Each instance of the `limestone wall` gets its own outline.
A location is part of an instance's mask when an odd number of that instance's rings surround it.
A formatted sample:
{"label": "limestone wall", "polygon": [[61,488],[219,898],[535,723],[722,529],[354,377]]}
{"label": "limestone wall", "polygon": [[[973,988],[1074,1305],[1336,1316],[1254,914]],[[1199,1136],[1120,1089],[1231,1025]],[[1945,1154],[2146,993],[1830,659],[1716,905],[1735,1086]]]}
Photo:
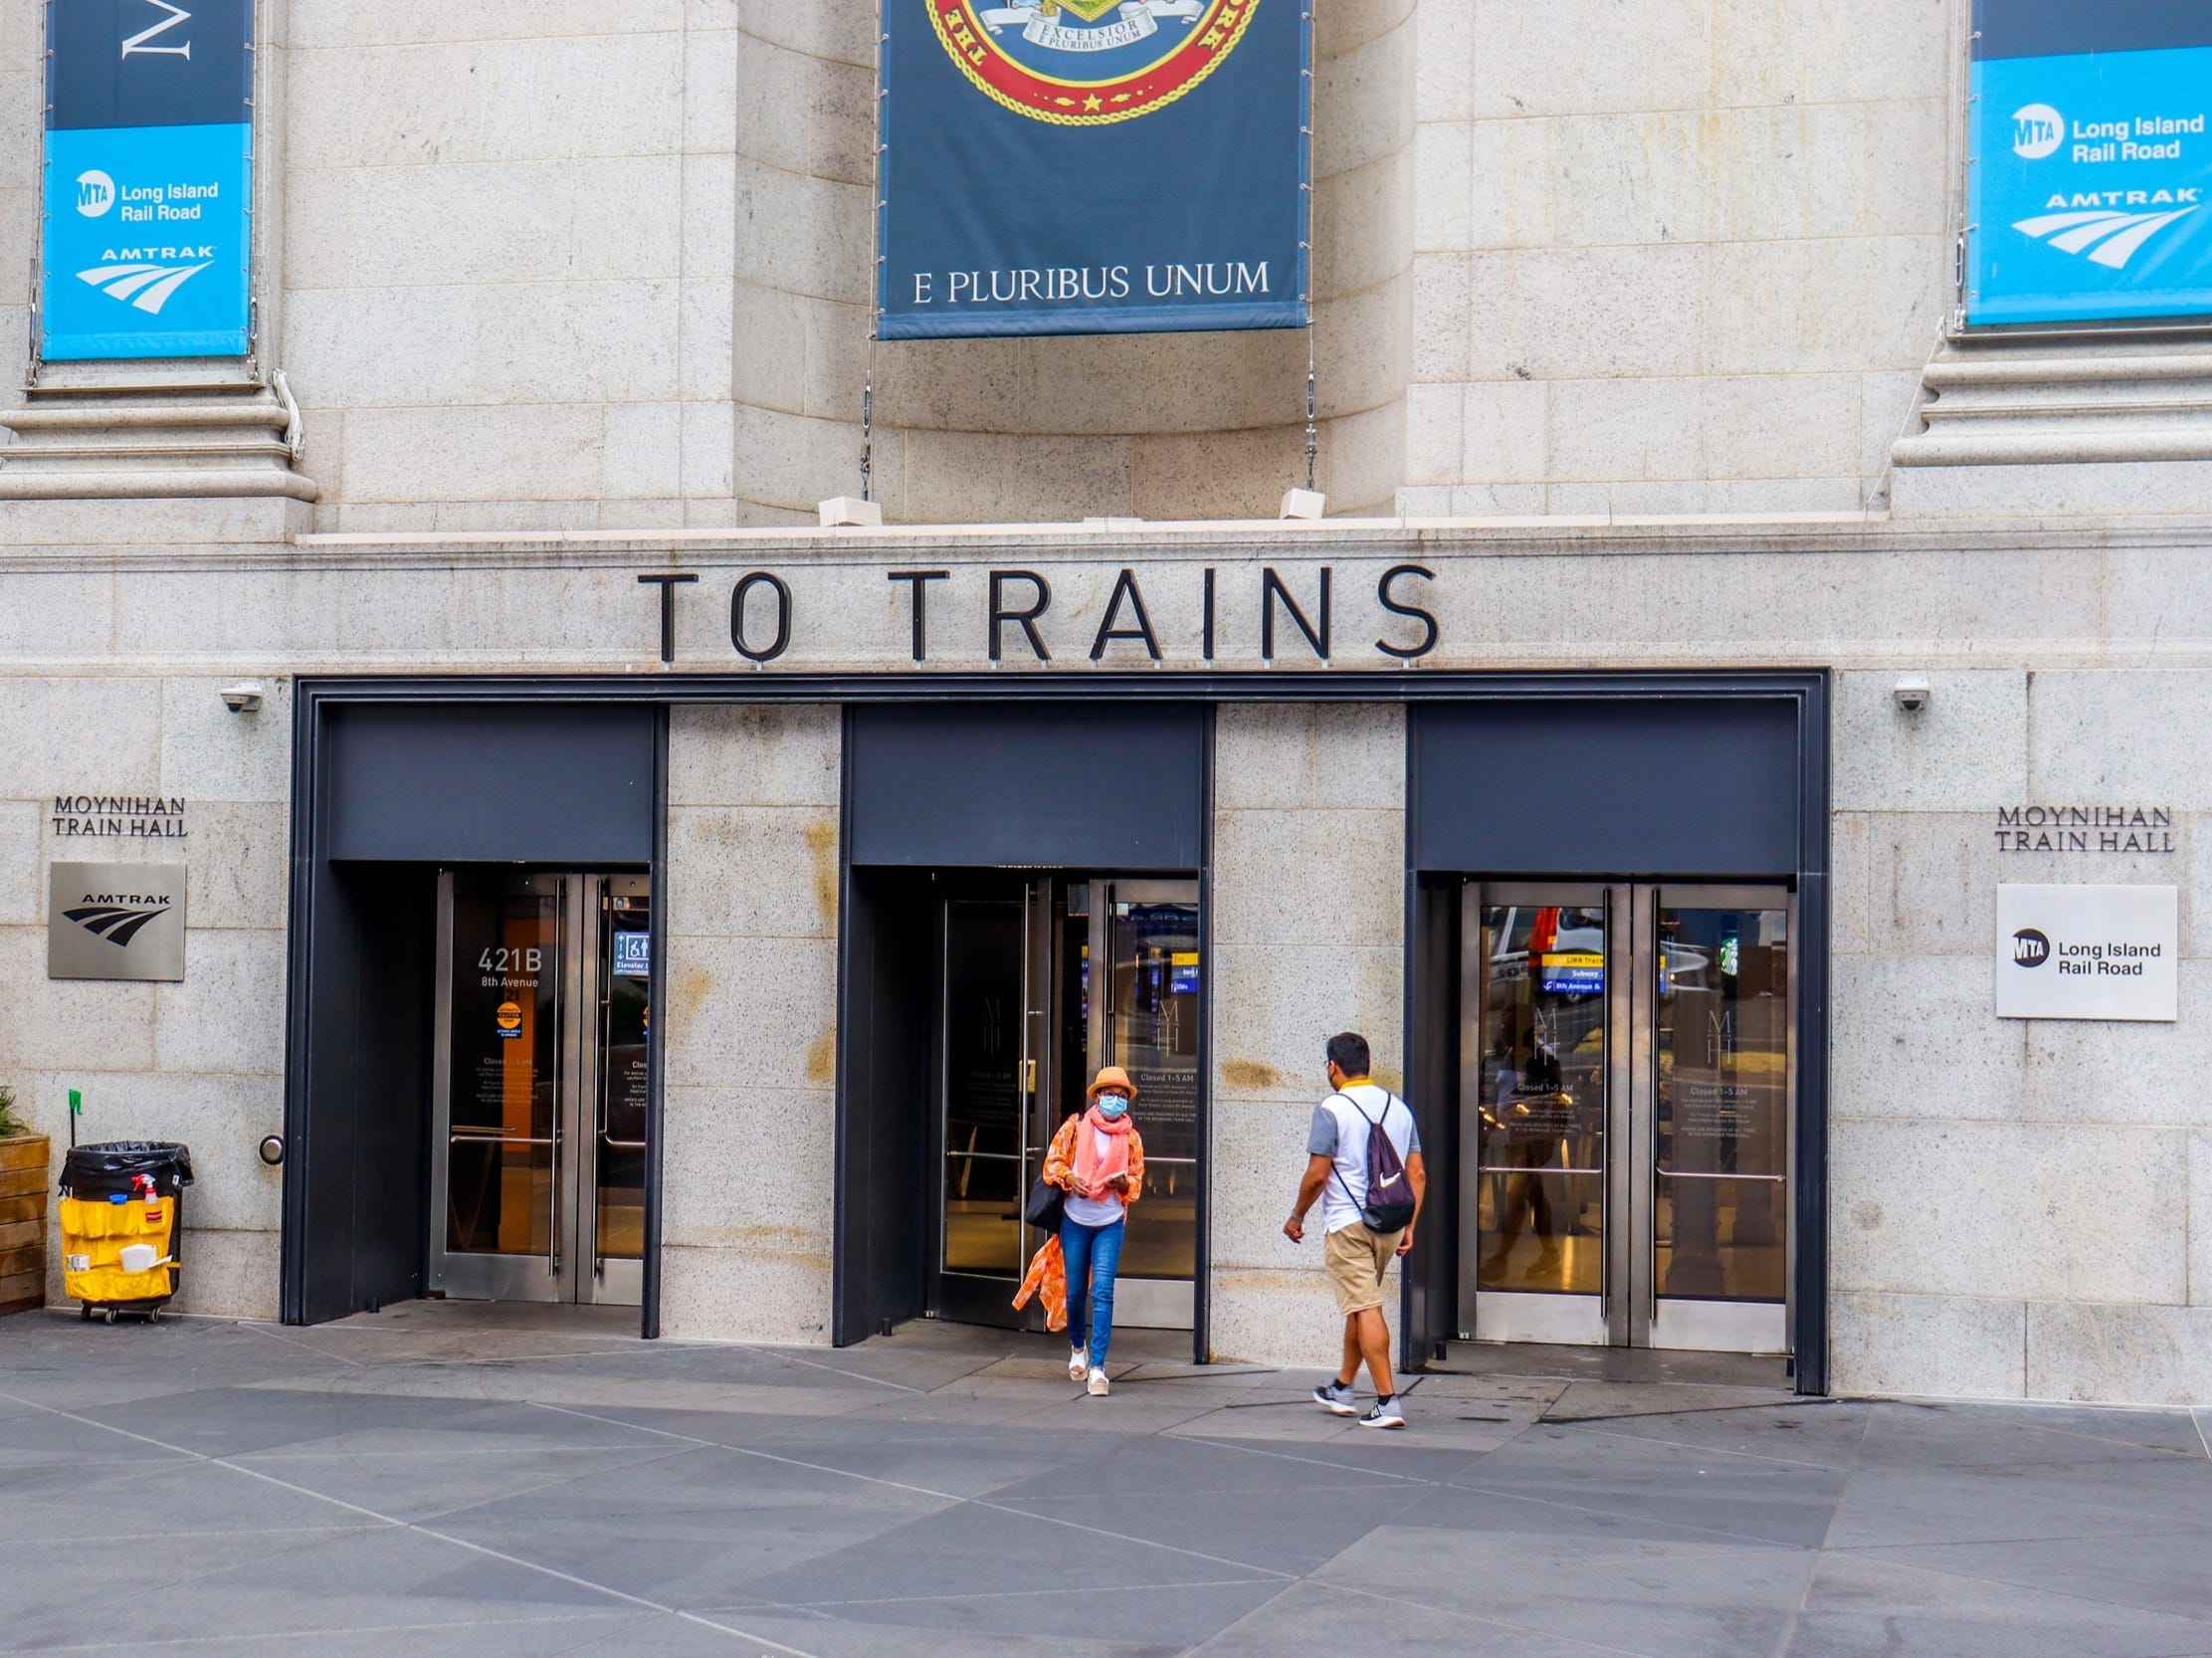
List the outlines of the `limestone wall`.
{"label": "limestone wall", "polygon": [[306,468],[323,487],[318,524],[329,529],[658,526],[733,521],[731,358],[737,11],[735,0],[637,0],[517,5],[508,0],[288,0],[280,7],[288,113],[280,138],[284,305],[271,362],[286,369],[305,412]]}
{"label": "limestone wall", "polygon": [[1356,1029],[1370,1038],[1379,1082],[1402,1089],[1404,714],[1397,706],[1224,705],[1216,713],[1212,934],[1213,1114],[1209,1173],[1211,1198],[1210,1339],[1218,1356],[1306,1365],[1330,1364],[1340,1349],[1342,1323],[1325,1280],[1317,1213],[1302,1246],[1280,1232],[1307,1162],[1306,1142],[1312,1107],[1328,1092],[1321,1045],[1337,1030]]}
{"label": "limestone wall", "polygon": [[[288,694],[274,684],[260,714],[231,715],[217,694],[225,680],[200,675],[55,673],[0,677],[0,1081],[12,1086],[31,1125],[52,1138],[57,1173],[70,1134],[67,1094],[75,1088],[85,1097],[78,1137],[88,1140],[161,1139],[189,1143],[198,1180],[183,1198],[188,1230],[177,1310],[273,1318],[277,1314],[281,1173],[258,1160],[258,1140],[282,1130],[291,752]],[[51,862],[180,862],[187,866],[185,979],[174,983],[57,980],[47,978],[48,866]],[[181,796],[187,839],[58,835],[56,794]],[[53,1256],[50,1300],[60,1301],[59,1255]]]}
{"label": "limestone wall", "polygon": [[1511,0],[1422,0],[1418,25],[1414,305],[1417,326],[1400,512],[1412,514],[1708,513],[1855,510],[1881,499],[1889,445],[1905,429],[1951,304],[1966,0],[1757,0],[1750,2],[1576,0],[1534,8]]}
{"label": "limestone wall", "polygon": [[[744,522],[807,519],[823,496],[860,493],[861,393],[872,371],[876,386],[876,489],[890,518],[910,522],[1066,520],[1110,514],[1160,518],[1272,516],[1283,490],[1302,483],[1307,339],[1302,331],[905,342],[871,347],[876,34],[874,8],[814,3],[743,10],[737,118],[737,475]],[[1317,8],[1312,274],[1324,446],[1319,481],[1337,510],[1388,509],[1399,472],[1400,410],[1412,330],[1404,283],[1410,249],[1412,0],[1350,0]]]}
{"label": "limestone wall", "polygon": [[18,366],[29,362],[32,262],[29,252],[38,245],[40,204],[44,24],[41,0],[0,0],[0,249],[9,251],[0,261],[0,360],[13,384]]}
{"label": "limestone wall", "polygon": [[[1293,542],[1279,526],[688,538],[680,667],[732,671],[726,597],[742,570],[783,571],[801,607],[791,658],[767,669],[908,669],[905,597],[885,569],[942,565],[931,666],[984,669],[983,585],[988,568],[1032,564],[1053,574],[1052,665],[1007,663],[1004,677],[1092,673],[1085,647],[1118,568],[1140,569],[1174,668],[1200,667],[1187,621],[1202,568],[1222,581],[1222,668],[1258,674],[1254,567],[1265,558],[1303,595],[1324,561],[1338,572],[1338,668],[1378,668],[1374,571],[1407,558],[1426,562],[1442,641],[1427,668],[1829,666],[1836,670],[1832,1279],[1834,1381],[1840,1389],[2203,1402],[2212,1363],[2212,1122],[2204,1102],[2208,794],[2196,735],[2212,692],[2212,537],[2202,524],[1953,527],[1771,523],[1393,531],[1324,524]],[[281,1122],[290,676],[330,671],[654,674],[658,608],[636,574],[670,565],[669,541],[289,538],[281,504],[153,511],[116,504],[73,546],[28,506],[0,518],[0,1075],[59,1139],[65,1090],[85,1090],[88,1135],[184,1137],[199,1157],[185,1307],[268,1315],[276,1308],[278,1177],[252,1151]],[[678,709],[672,731],[667,1317],[671,1332],[821,1342],[828,1313],[838,749],[834,709]],[[1403,720],[1390,705],[1222,707],[1216,721],[1212,1339],[1221,1355],[1312,1361],[1334,1324],[1314,1258],[1279,1238],[1326,1032],[1355,1025],[1400,1067]],[[1997,882],[2105,879],[2170,883],[2182,889],[2181,1020],[2173,1026],[1999,1022],[1989,979]],[[191,805],[188,978],[180,985],[77,984],[45,978],[43,868],[55,857],[161,853],[157,844],[56,842],[48,809],[60,791],[182,794]],[[1995,852],[1994,813],[2005,805],[2129,800],[2172,810],[2181,848],[2156,862]],[[217,689],[251,673],[270,689],[260,716],[226,714]],[[1929,708],[1903,716],[1890,688],[1907,671],[1933,681]],[[1312,661],[1283,623],[1283,668]]]}
{"label": "limestone wall", "polygon": [[826,1342],[831,1286],[841,715],[838,709],[803,705],[675,709],[671,716],[666,983],[664,1329],[668,1336]]}
{"label": "limestone wall", "polygon": [[[1843,674],[1836,718],[1834,1123],[1830,1139],[1834,1384],[1842,1390],[2204,1403],[2212,1366],[2212,1030],[2207,1018],[2212,789],[2185,736],[2212,703],[2212,678],[2199,666],[2185,671],[1986,670],[1934,674],[1928,710],[1906,720],[1892,706],[1890,674]],[[1999,882],[2171,883],[2181,890],[2180,1015],[2176,1024],[2000,1021],[1993,1016],[1992,955]],[[2173,811],[2178,850],[2163,856],[1999,852],[1996,811],[2025,803],[2148,804]]]}

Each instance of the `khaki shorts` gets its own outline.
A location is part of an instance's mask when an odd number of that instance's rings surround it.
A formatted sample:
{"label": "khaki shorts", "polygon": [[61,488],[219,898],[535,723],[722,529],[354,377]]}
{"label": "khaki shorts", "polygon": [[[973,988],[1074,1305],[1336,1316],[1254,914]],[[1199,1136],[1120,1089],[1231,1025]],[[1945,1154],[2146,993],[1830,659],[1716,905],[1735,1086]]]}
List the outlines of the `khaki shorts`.
{"label": "khaki shorts", "polygon": [[1377,1234],[1358,1221],[1326,1234],[1324,1252],[1326,1271],[1339,1311],[1346,1316],[1384,1306],[1383,1279],[1402,1233]]}

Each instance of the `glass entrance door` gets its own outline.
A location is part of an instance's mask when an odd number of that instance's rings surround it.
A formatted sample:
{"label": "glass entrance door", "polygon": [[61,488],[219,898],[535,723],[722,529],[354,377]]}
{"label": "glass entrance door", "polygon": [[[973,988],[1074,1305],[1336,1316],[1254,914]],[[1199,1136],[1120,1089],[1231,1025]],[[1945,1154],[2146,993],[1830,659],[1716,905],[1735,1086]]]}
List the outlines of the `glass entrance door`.
{"label": "glass entrance door", "polygon": [[[1145,1178],[1142,1199],[1130,1208],[1116,1285],[1114,1319],[1121,1326],[1188,1330],[1193,1327],[1198,1161],[1200,916],[1196,881],[1106,879],[1088,883],[1089,932],[1101,963],[1086,1013],[1090,1074],[1108,1064],[1123,1066],[1138,1091],[1134,1112],[1145,1149]],[[1070,1107],[1083,1103],[1079,1089]]]}
{"label": "glass entrance door", "polygon": [[962,1322],[1042,1328],[1038,1309],[1016,1314],[1010,1302],[1042,1237],[1022,1220],[1023,1204],[1061,1123],[1086,1105],[1088,1081],[1103,1064],[1123,1065],[1138,1089],[1136,1118],[1146,1148],[1146,1187],[1131,1211],[1116,1291],[1116,1325],[1189,1330],[1193,1320],[1198,1152],[1199,914],[1196,882],[1041,876],[979,882],[944,903],[940,1105],[935,1137],[938,1190],[934,1312]]}
{"label": "glass entrance door", "polygon": [[1463,909],[1460,1325],[1463,1338],[1770,1352],[1787,1350],[1793,899],[1786,889],[1469,883]]}
{"label": "glass entrance door", "polygon": [[650,884],[645,876],[453,870],[440,874],[429,1289],[456,1298],[638,1304],[641,1294],[649,1028]]}

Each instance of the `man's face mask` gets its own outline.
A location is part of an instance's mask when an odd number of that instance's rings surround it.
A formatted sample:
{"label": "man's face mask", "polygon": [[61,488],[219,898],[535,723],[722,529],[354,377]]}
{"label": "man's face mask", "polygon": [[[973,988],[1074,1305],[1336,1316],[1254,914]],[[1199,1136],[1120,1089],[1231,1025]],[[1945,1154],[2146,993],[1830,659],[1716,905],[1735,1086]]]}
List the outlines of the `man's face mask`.
{"label": "man's face mask", "polygon": [[1102,1115],[1109,1119],[1119,1118],[1127,1109],[1128,1105],[1127,1097],[1118,1093],[1103,1092],[1097,1097],[1096,1104],[1097,1108]]}

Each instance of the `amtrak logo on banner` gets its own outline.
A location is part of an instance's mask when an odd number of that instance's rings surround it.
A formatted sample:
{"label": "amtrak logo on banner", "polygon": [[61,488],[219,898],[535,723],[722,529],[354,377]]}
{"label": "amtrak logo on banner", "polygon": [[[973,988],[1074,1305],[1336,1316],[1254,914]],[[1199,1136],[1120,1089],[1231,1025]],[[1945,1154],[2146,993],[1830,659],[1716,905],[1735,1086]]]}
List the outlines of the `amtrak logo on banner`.
{"label": "amtrak logo on banner", "polygon": [[877,335],[885,339],[1302,326],[1307,318],[1310,19],[1298,0],[885,0],[882,59]]}
{"label": "amtrak logo on banner", "polygon": [[937,36],[953,60],[979,90],[1006,106],[1037,119],[1081,124],[1123,120],[1151,112],[1196,87],[1240,41],[1260,0],[1039,0],[997,7],[972,0],[927,0]]}
{"label": "amtrak logo on banner", "polygon": [[2099,0],[1978,0],[1974,51],[1966,319],[1977,324],[2212,314],[2212,6],[2113,7]]}

